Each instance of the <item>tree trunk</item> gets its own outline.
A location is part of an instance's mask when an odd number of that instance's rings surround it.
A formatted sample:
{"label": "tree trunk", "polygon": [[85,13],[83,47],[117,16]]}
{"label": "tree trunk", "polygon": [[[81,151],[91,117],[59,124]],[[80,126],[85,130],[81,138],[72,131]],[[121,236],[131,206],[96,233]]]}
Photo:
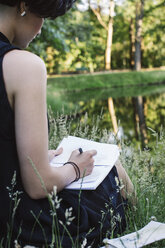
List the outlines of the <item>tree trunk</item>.
{"label": "tree trunk", "polygon": [[147,102],[147,98],[145,97],[143,97],[143,104],[144,112],[144,116],[147,116],[148,108]]}
{"label": "tree trunk", "polygon": [[136,105],[136,109],[139,119],[140,132],[141,134],[142,145],[143,149],[148,143],[147,132],[145,120],[144,110],[143,97],[141,96],[139,96],[135,98]]}
{"label": "tree trunk", "polygon": [[105,68],[106,70],[110,70],[111,68],[111,55],[112,45],[113,29],[113,21],[114,9],[115,5],[114,0],[111,0],[110,3],[110,9],[109,20],[107,32],[107,41],[105,55]]}
{"label": "tree trunk", "polygon": [[139,117],[137,113],[136,106],[136,98],[134,97],[132,97],[133,111],[133,118],[134,124],[135,136],[138,141],[139,139],[140,134],[139,125]]}
{"label": "tree trunk", "polygon": [[113,128],[115,135],[116,135],[118,131],[117,118],[116,118],[114,106],[112,97],[109,97],[108,100],[108,106],[111,119]]}
{"label": "tree trunk", "polygon": [[144,8],[144,0],[137,0],[136,5],[136,24],[135,41],[135,70],[137,71],[141,70],[141,45],[142,29],[143,16]]}
{"label": "tree trunk", "polygon": [[134,29],[133,18],[131,18],[130,22],[129,31],[130,47],[130,68],[132,69],[134,68],[134,64],[135,48],[135,42]]}

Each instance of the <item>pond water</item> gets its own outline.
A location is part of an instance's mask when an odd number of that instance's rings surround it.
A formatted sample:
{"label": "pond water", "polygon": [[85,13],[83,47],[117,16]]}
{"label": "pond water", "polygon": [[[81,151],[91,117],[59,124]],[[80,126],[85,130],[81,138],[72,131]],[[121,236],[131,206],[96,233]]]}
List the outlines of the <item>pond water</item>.
{"label": "pond water", "polygon": [[61,91],[53,97],[48,96],[48,104],[54,105],[53,109],[59,112],[63,109],[66,114],[70,113],[71,114],[76,110],[81,119],[87,111],[89,119],[97,116],[102,113],[102,120],[99,128],[105,128],[113,132],[112,116],[109,111],[108,102],[109,98],[113,99],[114,110],[118,126],[120,133],[124,138],[129,140],[135,142],[140,138],[140,133],[139,120],[137,120],[134,102],[138,96],[142,96],[143,102],[143,113],[145,118],[147,137],[148,140],[152,140],[153,136],[153,130],[159,133],[161,126],[165,125],[165,84],[157,84],[148,86],[128,87],[105,89],[100,89],[84,91],[72,92]]}

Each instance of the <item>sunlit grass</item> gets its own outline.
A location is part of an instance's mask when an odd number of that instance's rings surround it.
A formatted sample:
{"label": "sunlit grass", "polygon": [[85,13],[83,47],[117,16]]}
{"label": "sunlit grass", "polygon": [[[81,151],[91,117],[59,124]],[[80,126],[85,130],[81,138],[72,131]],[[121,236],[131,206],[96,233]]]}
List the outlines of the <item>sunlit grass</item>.
{"label": "sunlit grass", "polygon": [[93,75],[91,74],[69,76],[57,77],[52,77],[48,78],[48,84],[54,85],[52,86],[57,89],[70,90],[79,91],[77,90],[92,89],[108,88],[117,87],[130,86],[137,85],[141,86],[144,85],[156,83],[160,83],[165,82],[165,71],[161,70],[159,71],[143,71],[137,72],[133,71],[129,72],[118,72],[114,73],[96,74]]}

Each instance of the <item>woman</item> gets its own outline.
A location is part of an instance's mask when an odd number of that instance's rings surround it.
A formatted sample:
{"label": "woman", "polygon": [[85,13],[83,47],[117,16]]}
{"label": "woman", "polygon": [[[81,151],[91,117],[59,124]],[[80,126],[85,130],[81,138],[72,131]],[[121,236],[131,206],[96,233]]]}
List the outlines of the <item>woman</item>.
{"label": "woman", "polygon": [[[0,159],[0,241],[3,247],[14,247],[15,239],[22,247],[25,245],[33,245],[38,247],[42,247],[51,244],[51,247],[59,247],[59,241],[63,247],[72,247],[74,242],[81,243],[87,235],[88,244],[92,244],[96,248],[101,236],[102,239],[107,232],[112,232],[112,217],[109,213],[109,209],[113,210],[113,217],[120,216],[120,221],[116,220],[113,232],[117,233],[121,231],[125,228],[125,218],[122,198],[119,192],[115,177],[119,177],[128,187],[128,192],[132,192],[132,185],[126,173],[121,165],[113,168],[110,173],[99,187],[94,191],[85,191],[81,192],[81,198],[79,191],[65,190],[65,186],[83,176],[84,170],[88,176],[92,171],[94,159],[96,152],[95,150],[88,151],[81,154],[77,150],[73,151],[69,160],[73,163],[69,163],[57,169],[48,165],[53,156],[60,154],[62,150],[54,151],[48,151],[48,129],[46,109],[46,82],[47,76],[44,62],[37,56],[22,49],[26,48],[31,41],[40,33],[45,18],[50,17],[55,19],[58,16],[62,15],[71,7],[73,0],[0,0],[0,150],[1,154]],[[54,214],[50,211],[50,199],[47,198],[47,192],[51,193],[55,184],[58,192],[58,197],[63,199],[60,203],[60,207],[55,210],[58,218],[65,224],[65,210],[72,207],[73,211],[72,215],[76,217],[66,231],[62,224],[54,224],[53,219]],[[90,228],[95,228],[92,232],[88,234]],[[126,198],[125,191],[120,193]],[[12,176],[16,176],[16,185],[14,180]],[[55,238],[54,242],[54,233],[58,234]],[[99,224],[102,218],[103,225]],[[71,236],[73,240],[71,243]]]}

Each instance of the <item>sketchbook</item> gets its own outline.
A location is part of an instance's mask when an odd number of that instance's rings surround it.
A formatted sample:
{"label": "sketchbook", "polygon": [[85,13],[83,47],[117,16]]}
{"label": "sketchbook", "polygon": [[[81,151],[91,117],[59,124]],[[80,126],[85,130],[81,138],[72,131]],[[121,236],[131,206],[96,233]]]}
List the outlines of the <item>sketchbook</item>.
{"label": "sketchbook", "polygon": [[65,188],[71,189],[94,190],[96,189],[99,184],[103,181],[113,167],[119,156],[119,149],[117,145],[111,144],[102,143],[89,140],[73,136],[69,136],[64,138],[63,138],[58,147],[58,148],[63,147],[63,153],[58,156],[54,157],[51,161],[50,165],[56,167],[61,166],[66,162],[68,161],[71,154],[73,150],[79,149],[81,147],[83,151],[84,152],[88,150],[93,150],[94,148],[97,152],[97,153],[94,157],[94,168],[91,174],[82,178],[81,178],[77,181],[72,183]]}
{"label": "sketchbook", "polygon": [[104,241],[106,244],[105,248],[121,248],[125,247],[130,248],[140,248],[152,243],[160,240],[165,239],[165,223],[150,221],[146,226],[141,229],[137,231],[126,235],[119,238],[111,239],[107,239]]}

